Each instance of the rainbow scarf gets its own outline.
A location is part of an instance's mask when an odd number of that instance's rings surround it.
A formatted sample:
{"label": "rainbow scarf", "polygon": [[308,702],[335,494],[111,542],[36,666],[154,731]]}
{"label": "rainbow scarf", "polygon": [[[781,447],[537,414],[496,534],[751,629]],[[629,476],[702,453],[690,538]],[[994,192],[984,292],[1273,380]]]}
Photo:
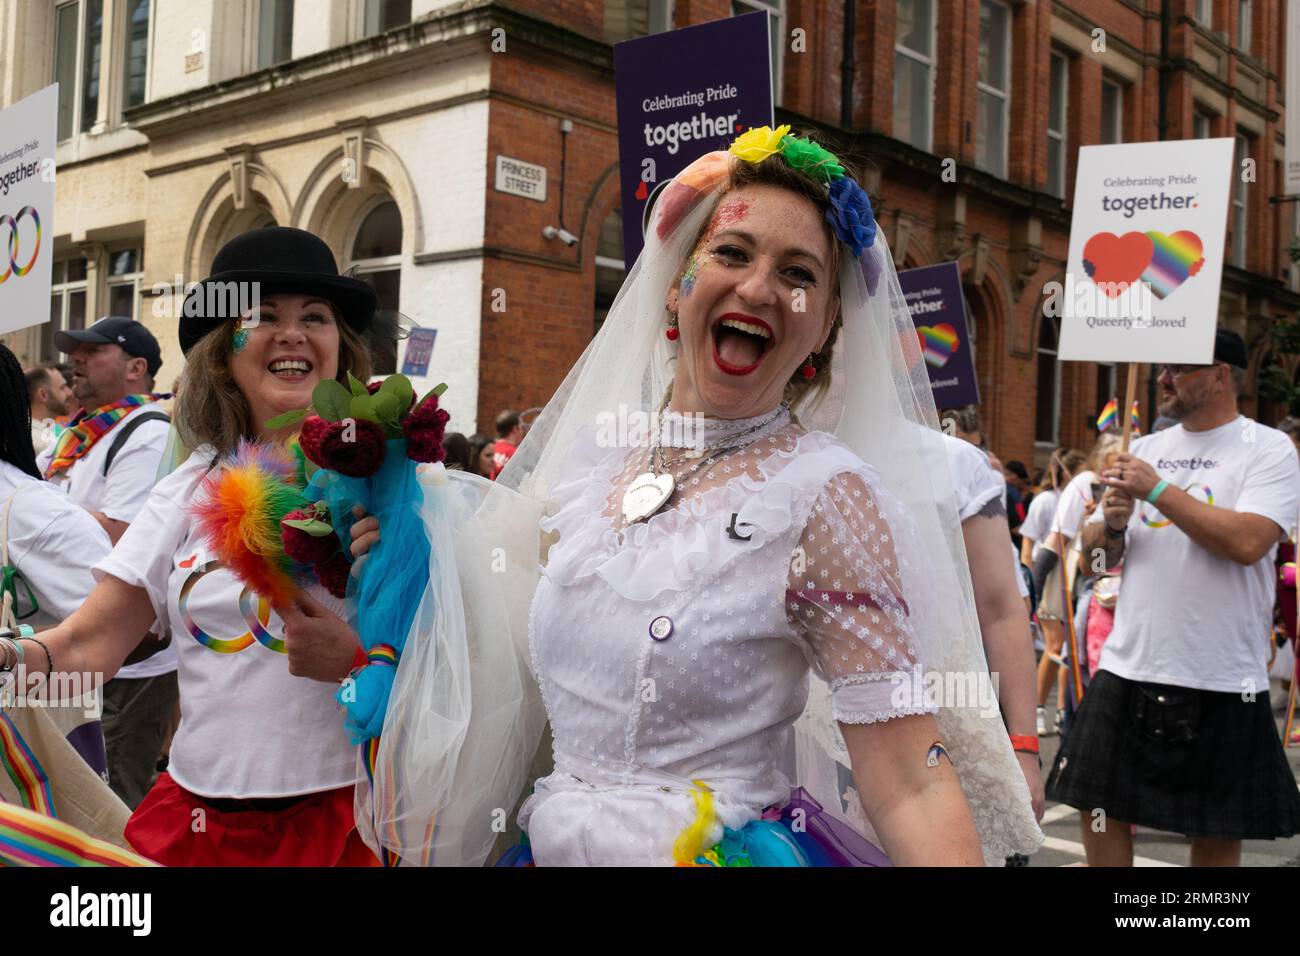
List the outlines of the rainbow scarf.
{"label": "rainbow scarf", "polygon": [[26,809],[0,802],[0,867],[103,867],[114,866],[147,867],[155,864],[129,851],[95,838],[65,823]]}
{"label": "rainbow scarf", "polygon": [[116,426],[121,419],[139,406],[170,397],[164,393],[129,395],[119,401],[79,414],[59,437],[54,450],[52,460],[45,472],[45,478],[49,479],[66,470],[74,463],[88,453],[95,443]]}

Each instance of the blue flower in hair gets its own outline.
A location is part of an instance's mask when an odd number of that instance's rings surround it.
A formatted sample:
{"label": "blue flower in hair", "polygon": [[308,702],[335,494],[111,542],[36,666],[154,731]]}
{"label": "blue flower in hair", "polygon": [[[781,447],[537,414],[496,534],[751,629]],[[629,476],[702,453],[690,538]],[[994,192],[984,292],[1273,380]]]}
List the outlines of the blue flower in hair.
{"label": "blue flower in hair", "polygon": [[826,213],[826,217],[839,239],[852,247],[855,258],[874,243],[877,228],[868,195],[852,177],[843,176],[832,180],[829,191],[829,200],[831,207]]}

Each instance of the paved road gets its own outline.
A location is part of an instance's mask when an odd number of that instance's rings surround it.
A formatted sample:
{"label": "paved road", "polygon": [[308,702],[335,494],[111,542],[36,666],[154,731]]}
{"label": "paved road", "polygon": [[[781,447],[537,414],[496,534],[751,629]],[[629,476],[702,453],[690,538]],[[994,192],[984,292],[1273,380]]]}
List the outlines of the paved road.
{"label": "paved road", "polygon": [[[1085,856],[1081,840],[1081,826],[1078,810],[1048,801],[1042,825],[1047,842],[1030,860],[1030,866],[1076,866],[1084,864]],[[1189,841],[1180,835],[1139,828],[1134,841],[1135,864],[1141,866],[1187,866]],[[1246,866],[1300,866],[1300,835],[1283,840],[1267,841],[1245,841],[1243,845],[1242,864]],[[1280,710],[1287,700],[1276,680],[1270,689],[1280,733],[1284,715]],[[1045,772],[1055,757],[1059,744],[1059,737],[1042,738],[1042,750]],[[1286,750],[1293,774],[1300,780],[1300,744]]]}

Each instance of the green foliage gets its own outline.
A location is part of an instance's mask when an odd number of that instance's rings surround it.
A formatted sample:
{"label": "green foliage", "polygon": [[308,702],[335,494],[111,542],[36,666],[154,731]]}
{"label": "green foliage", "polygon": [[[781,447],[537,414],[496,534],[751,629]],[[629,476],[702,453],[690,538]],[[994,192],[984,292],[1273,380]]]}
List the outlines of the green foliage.
{"label": "green foliage", "polygon": [[354,396],[342,384],[332,379],[320,381],[312,392],[312,407],[319,416],[327,421],[338,422],[350,415],[350,404]]}

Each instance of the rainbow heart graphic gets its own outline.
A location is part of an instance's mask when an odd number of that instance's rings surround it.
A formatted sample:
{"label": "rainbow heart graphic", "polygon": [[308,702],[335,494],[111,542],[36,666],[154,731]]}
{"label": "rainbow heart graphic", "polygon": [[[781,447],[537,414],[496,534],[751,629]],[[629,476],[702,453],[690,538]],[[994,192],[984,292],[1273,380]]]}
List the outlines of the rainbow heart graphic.
{"label": "rainbow heart graphic", "polygon": [[928,365],[937,368],[943,367],[957,349],[960,341],[957,331],[951,324],[945,323],[934,326],[923,326],[917,328],[918,339],[925,359]]}
{"label": "rainbow heart graphic", "polygon": [[1095,234],[1085,242],[1083,253],[1083,267],[1088,276],[1110,299],[1118,298],[1136,281],[1146,281],[1155,297],[1164,298],[1173,293],[1185,280],[1199,272],[1204,263],[1202,240],[1194,232],[1183,230],[1168,234],[1153,230],[1145,232],[1130,232],[1120,236],[1107,232]]}

